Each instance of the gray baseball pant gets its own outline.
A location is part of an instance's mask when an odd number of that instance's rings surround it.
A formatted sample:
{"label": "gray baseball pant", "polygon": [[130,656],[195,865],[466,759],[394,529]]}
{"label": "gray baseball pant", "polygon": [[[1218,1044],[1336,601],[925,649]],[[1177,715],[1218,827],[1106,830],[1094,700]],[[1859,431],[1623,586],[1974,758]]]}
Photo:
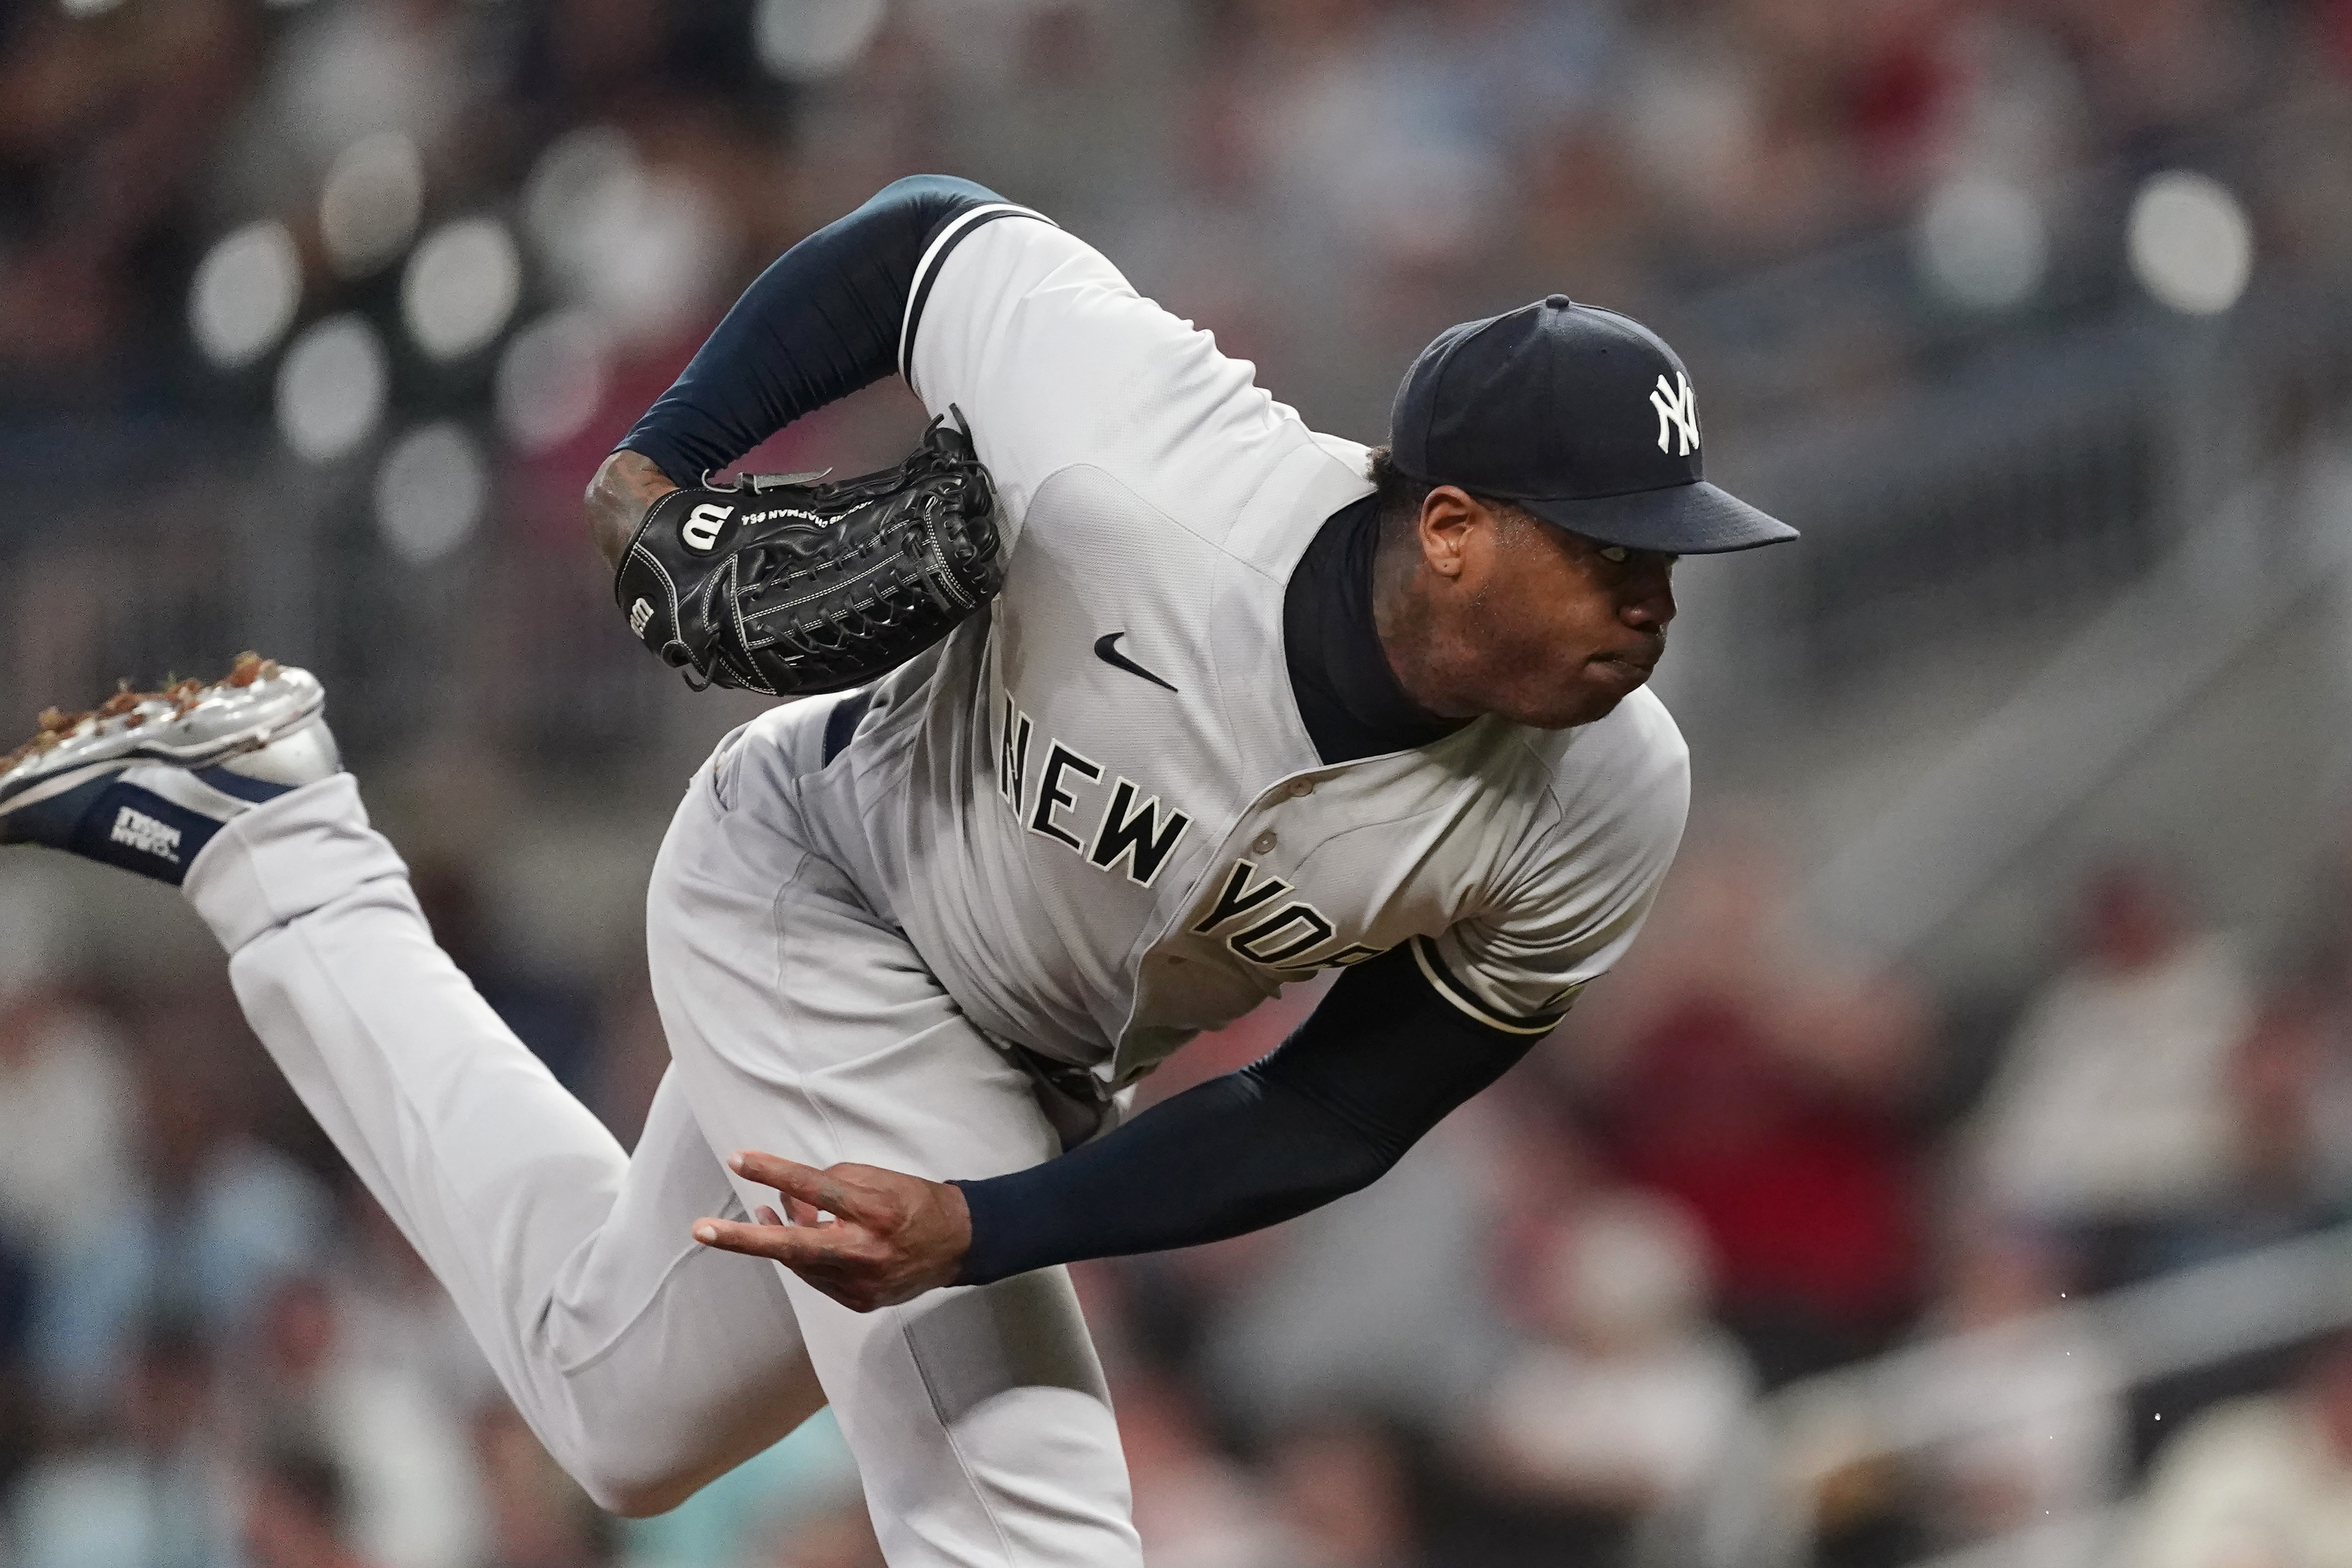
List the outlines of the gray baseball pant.
{"label": "gray baseball pant", "polygon": [[1140,1563],[1123,1461],[1101,1374],[1065,1270],[1052,1270],[857,1315],[773,1264],[699,1248],[688,1229],[704,1214],[742,1215],[775,1196],[730,1176],[722,1155],[752,1147],[821,1166],[854,1160],[939,1178],[994,1174],[1045,1160],[1058,1147],[1029,1084],[965,1019],[900,933],[872,913],[803,816],[824,705],[776,710],[733,736],[688,789],[654,869],[647,902],[652,983],[673,1056],[633,1155],[551,1077],[433,942],[395,851],[371,829],[352,778],[341,774],[258,806],[225,827],[191,868],[185,890],[224,945],[247,1017],[310,1110],[450,1291],[516,1406],[553,1456],[606,1509],[655,1512],[782,1437],[830,1400],[857,1461],[880,1541],[892,1568],[1118,1568]]}

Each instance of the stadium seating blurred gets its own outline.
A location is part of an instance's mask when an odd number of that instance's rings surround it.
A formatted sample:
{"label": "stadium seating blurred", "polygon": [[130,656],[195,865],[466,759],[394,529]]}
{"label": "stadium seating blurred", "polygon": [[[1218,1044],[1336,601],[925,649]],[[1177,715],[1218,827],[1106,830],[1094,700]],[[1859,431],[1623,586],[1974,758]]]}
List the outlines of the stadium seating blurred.
{"label": "stadium seating blurred", "polygon": [[[1325,430],[1377,442],[1402,367],[1437,329],[1556,290],[1641,315],[1677,344],[1704,395],[1708,475],[1802,528],[1798,547],[1687,564],[1664,693],[1696,757],[1692,834],[1643,946],[1528,1063],[1364,1194],[1257,1237],[1076,1270],[1113,1378],[1150,1568],[2333,1568],[2352,1548],[2352,3],[2306,0],[17,0],[0,18],[0,719],[261,649],[323,674],[337,730],[451,949],[512,1026],[626,1140],[664,1060],[637,933],[644,875],[679,780],[754,704],[687,690],[627,637],[581,533],[578,496],[594,465],[767,259],[900,173],[961,172],[1056,215]],[[207,937],[167,894],[23,852],[0,859],[0,1563],[6,1567],[873,1568],[850,1458],[826,1416],[672,1514],[626,1525],[594,1513],[508,1410],[436,1287],[293,1102],[240,1023]],[[747,466],[856,470],[893,459],[921,425],[910,396],[879,386],[778,434]],[[1165,1093],[1269,1049],[1314,1000],[1296,993],[1187,1050],[1147,1090]]]}

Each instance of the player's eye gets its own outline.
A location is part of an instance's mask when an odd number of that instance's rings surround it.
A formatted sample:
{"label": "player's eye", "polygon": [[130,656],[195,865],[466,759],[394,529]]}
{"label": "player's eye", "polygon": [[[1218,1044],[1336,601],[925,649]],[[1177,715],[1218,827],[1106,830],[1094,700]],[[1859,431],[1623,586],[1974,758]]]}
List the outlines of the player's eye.
{"label": "player's eye", "polygon": [[1624,547],[1606,546],[1600,549],[1599,553],[1603,559],[1614,564],[1624,563],[1629,558],[1629,552]]}

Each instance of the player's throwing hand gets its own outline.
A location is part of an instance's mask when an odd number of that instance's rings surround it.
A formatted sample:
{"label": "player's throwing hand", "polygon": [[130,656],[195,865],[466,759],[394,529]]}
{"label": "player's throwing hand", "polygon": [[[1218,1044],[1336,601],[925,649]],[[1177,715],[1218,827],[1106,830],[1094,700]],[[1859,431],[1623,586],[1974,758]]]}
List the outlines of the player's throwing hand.
{"label": "player's throwing hand", "polygon": [[822,1171],[770,1155],[745,1150],[727,1162],[738,1175],[778,1190],[790,1222],[768,1207],[758,1208],[754,1224],[704,1218],[694,1225],[694,1239],[708,1247],[772,1260],[851,1310],[862,1312],[906,1301],[931,1289],[954,1282],[971,1243],[971,1224],[964,1197],[959,1188],[871,1166],[841,1163]]}

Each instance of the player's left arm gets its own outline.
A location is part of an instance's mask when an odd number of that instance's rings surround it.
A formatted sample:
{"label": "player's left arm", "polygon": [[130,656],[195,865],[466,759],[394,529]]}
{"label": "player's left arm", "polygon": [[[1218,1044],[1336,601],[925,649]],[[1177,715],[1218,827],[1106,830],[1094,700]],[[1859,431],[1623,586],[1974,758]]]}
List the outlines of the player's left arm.
{"label": "player's left arm", "polygon": [[1680,830],[1677,800],[1670,831],[1630,850],[1620,838],[1601,865],[1569,855],[1546,860],[1527,893],[1555,895],[1505,918],[1462,922],[1434,938],[1418,937],[1345,972],[1307,1022],[1266,1059],[1173,1097],[1106,1135],[1041,1166],[984,1179],[939,1183],[875,1167],[841,1165],[821,1172],[764,1153],[737,1155],[736,1171],[780,1190],[793,1223],[698,1221],[696,1236],[706,1244],[778,1260],[856,1311],[895,1303],[942,1284],[979,1284],[1061,1262],[1204,1244],[1283,1221],[1370,1185],[1450,1112],[1495,1082],[1557,1023],[1582,983],[1612,964],[1638,932]]}
{"label": "player's left arm", "polygon": [[1487,910],[1344,972],[1305,1025],[1262,1061],[1192,1088],[1057,1160],[984,1179],[942,1184],[863,1166],[816,1171],[771,1155],[740,1155],[735,1170],[782,1192],[793,1224],[696,1221],[696,1239],[789,1266],[839,1301],[866,1312],[950,1283],[983,1283],[1059,1262],[1196,1246],[1276,1224],[1373,1183],[1451,1111],[1495,1082],[1557,1024],[1585,981],[1609,970],[1637,936],[1678,847],[1689,793],[1689,756],[1663,708],[1646,702],[1593,740],[1548,825],[1528,835]]}
{"label": "player's left arm", "polygon": [[1202,1244],[1276,1224],[1370,1184],[1449,1113],[1499,1078],[1558,1020],[1506,1030],[1475,1019],[1436,989],[1408,946],[1348,970],[1306,1023],[1261,1061],[1189,1090],[1055,1161],[992,1178],[939,1184],[874,1167],[845,1166],[820,1171],[763,1154],[741,1154],[733,1163],[739,1173],[780,1190],[794,1223],[698,1221],[696,1236],[707,1244],[780,1260],[848,1306],[868,1311],[945,1284],[979,1284],[1057,1263]]}
{"label": "player's left arm", "polygon": [[1202,1244],[1280,1222],[1371,1183],[1451,1111],[1493,1082],[1556,1025],[1584,983],[1610,969],[1636,938],[1680,841],[1688,798],[1688,756],[1662,706],[1635,702],[1584,742],[1580,767],[1554,779],[1553,812],[1529,831],[1499,876],[1488,908],[1346,971],[1299,1030],[1262,1061],[1175,1096],[1102,1137],[1036,1167],[983,1179],[940,1184],[863,1166],[818,1171],[766,1155],[739,1155],[738,1171],[784,1192],[794,1225],[698,1221],[696,1235],[707,1244],[781,1260],[845,1304],[867,1311],[944,1284],[978,1284],[1055,1263]]}

